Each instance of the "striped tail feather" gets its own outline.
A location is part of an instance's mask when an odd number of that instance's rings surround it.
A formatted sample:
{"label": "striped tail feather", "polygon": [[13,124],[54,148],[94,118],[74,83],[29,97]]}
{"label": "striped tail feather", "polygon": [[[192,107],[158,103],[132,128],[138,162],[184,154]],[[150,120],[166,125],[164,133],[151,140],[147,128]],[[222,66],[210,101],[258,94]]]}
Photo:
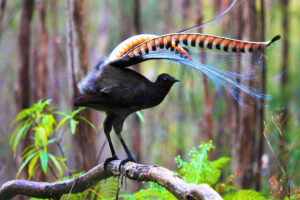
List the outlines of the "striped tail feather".
{"label": "striped tail feather", "polygon": [[[154,38],[156,38],[160,36],[149,34],[139,34],[141,35],[136,35],[129,38],[122,42],[116,47],[114,49],[111,53],[108,59],[108,61],[112,61],[118,59],[122,57],[126,54],[132,49],[133,49],[141,44]],[[191,58],[187,52],[182,47],[171,44],[173,50],[174,49],[175,49],[183,54],[190,59],[192,59]],[[153,46],[152,50],[156,50],[155,46],[154,48]],[[146,48],[146,53],[148,53],[147,49]]]}
{"label": "striped tail feather", "polygon": [[132,57],[137,56],[141,56],[150,51],[154,51],[157,49],[167,49],[174,50],[174,46],[181,44],[193,47],[197,47],[207,49],[214,49],[222,51],[231,53],[232,52],[240,53],[255,52],[262,50],[267,46],[280,39],[280,35],[275,37],[270,41],[264,42],[255,42],[239,40],[228,38],[210,35],[195,33],[173,33],[171,34],[163,35],[148,40],[136,46],[122,56],[127,56]]}
{"label": "striped tail feather", "polygon": [[266,47],[270,45],[274,42],[280,39],[280,36],[275,36],[272,40],[265,42],[256,42],[239,40],[228,38],[216,36],[197,33],[173,33],[160,36],[153,35],[147,34],[137,35],[130,38],[126,40],[117,46],[110,55],[108,61],[111,65],[119,67],[127,67],[140,62],[151,59],[153,58],[147,57],[143,56],[150,53],[150,52],[163,50],[178,51],[190,59],[188,53],[179,45],[185,45],[188,47],[196,47],[206,49],[213,49],[218,50],[223,52],[234,53],[254,53],[262,51]]}
{"label": "striped tail feather", "polygon": [[129,38],[125,40],[115,47],[113,51],[111,52],[109,56],[108,61],[112,61],[120,58],[129,51],[133,48],[146,41],[152,39],[159,36],[155,35],[149,34],[139,34],[141,35],[136,35]]}

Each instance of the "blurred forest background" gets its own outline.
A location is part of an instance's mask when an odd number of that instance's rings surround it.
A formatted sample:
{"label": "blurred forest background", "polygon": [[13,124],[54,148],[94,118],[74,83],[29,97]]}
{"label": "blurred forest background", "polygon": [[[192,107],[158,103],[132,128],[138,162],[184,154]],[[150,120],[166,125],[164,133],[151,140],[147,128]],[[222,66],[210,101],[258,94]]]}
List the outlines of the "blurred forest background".
{"label": "blurred forest background", "polygon": [[[254,41],[266,41],[279,34],[283,38],[266,50],[262,65],[266,66],[262,71],[261,81],[254,84],[264,92],[273,96],[272,100],[265,102],[261,99],[251,100],[257,102],[242,108],[225,90],[222,97],[209,81],[204,78],[198,79],[201,74],[192,74],[180,67],[165,61],[149,61],[134,68],[152,80],[160,73],[166,72],[183,81],[175,85],[162,104],[152,109],[142,111],[145,121],[143,125],[136,115],[132,115],[125,123],[123,135],[139,163],[160,165],[176,171],[175,156],[180,155],[184,159],[188,157],[187,152],[204,141],[212,140],[216,148],[210,155],[212,160],[225,155],[232,159],[223,176],[236,172],[240,169],[245,169],[236,180],[238,188],[251,188],[259,190],[266,194],[270,191],[270,180],[287,179],[287,184],[300,185],[299,145],[300,95],[300,69],[298,65],[300,58],[300,11],[300,0],[242,0],[227,14],[219,20],[206,26],[199,30],[203,33]],[[30,106],[41,98],[52,99],[51,105],[62,111],[73,110],[73,98],[76,92],[73,82],[77,82],[90,71],[102,56],[108,56],[114,47],[127,38],[138,33],[161,34],[176,32],[207,21],[224,11],[230,4],[230,0],[166,0],[162,1],[152,0],[76,0],[72,1],[50,0],[0,0],[0,148],[0,185],[9,180],[14,179],[21,162],[21,156],[14,156],[8,142],[14,129],[10,124],[21,110]],[[68,128],[63,133],[62,143],[70,168],[74,172],[87,171],[98,163],[103,162],[110,154],[103,130],[99,129],[98,133],[81,121],[74,136]],[[97,128],[104,121],[104,113],[85,110],[80,113],[91,120]],[[119,158],[125,158],[125,154],[116,136],[112,134]],[[47,177],[37,170],[34,180],[55,181],[50,172]],[[141,185],[131,184],[130,191],[136,191]],[[74,12],[68,13],[66,8],[68,3]],[[19,151],[31,142],[26,138],[23,146]],[[70,51],[70,37],[74,42],[72,47],[74,51]],[[23,179],[27,176],[24,170]],[[59,152],[54,146],[53,151]]]}

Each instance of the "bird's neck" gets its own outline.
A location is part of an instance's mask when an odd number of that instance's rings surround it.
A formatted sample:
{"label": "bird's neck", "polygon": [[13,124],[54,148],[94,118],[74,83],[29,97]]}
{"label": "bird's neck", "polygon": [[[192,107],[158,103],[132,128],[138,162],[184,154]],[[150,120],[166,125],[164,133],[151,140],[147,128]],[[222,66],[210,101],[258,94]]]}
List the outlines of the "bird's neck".
{"label": "bird's neck", "polygon": [[161,99],[159,100],[161,101],[163,100],[170,90],[171,86],[170,86],[155,84],[156,90],[156,94],[157,98]]}

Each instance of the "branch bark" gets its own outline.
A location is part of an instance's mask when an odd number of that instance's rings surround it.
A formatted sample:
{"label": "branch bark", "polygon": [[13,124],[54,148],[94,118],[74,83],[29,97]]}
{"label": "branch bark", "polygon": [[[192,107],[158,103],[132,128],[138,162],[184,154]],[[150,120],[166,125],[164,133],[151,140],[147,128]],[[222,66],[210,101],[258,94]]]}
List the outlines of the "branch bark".
{"label": "branch bark", "polygon": [[[79,96],[79,92],[77,86],[77,82],[83,78],[88,72],[89,59],[87,41],[87,27],[86,29],[87,21],[87,0],[67,0],[67,10],[66,8],[67,16],[67,22],[68,36],[67,34],[68,44],[67,46],[68,50],[68,62],[69,68],[71,72],[71,77],[72,85],[71,90],[73,94],[73,98],[71,102],[73,104],[74,100]],[[76,165],[76,169],[86,171],[92,168],[96,163],[96,158],[95,135],[92,128],[86,123],[82,120],[79,120],[78,128],[76,128],[76,132],[73,138],[74,145],[73,146],[76,153],[74,156],[74,160],[77,160]],[[90,110],[84,110],[80,115],[93,122],[93,116]]]}
{"label": "branch bark", "polygon": [[128,178],[139,181],[148,181],[155,182],[164,187],[179,199],[186,199],[217,200],[223,198],[207,184],[202,184],[198,185],[184,182],[181,178],[177,176],[168,169],[155,165],[155,166],[138,164],[130,162],[123,166],[120,173],[118,169],[119,168],[120,160],[109,162],[107,171],[103,169],[103,163],[98,165],[89,171],[79,177],[58,182],[51,183],[45,182],[37,182],[25,180],[14,180],[4,183],[0,188],[0,200],[6,200],[12,198],[17,195],[24,195],[39,198],[50,198],[59,199],[63,194],[84,192],[83,191],[89,188],[101,180],[106,179],[112,176],[117,176],[124,175]]}

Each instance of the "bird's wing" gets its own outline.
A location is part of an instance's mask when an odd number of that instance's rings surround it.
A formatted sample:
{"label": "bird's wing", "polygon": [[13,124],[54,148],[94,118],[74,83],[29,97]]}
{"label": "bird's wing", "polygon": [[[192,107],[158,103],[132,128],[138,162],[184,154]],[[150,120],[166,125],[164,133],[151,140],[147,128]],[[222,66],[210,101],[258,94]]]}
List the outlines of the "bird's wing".
{"label": "bird's wing", "polygon": [[103,73],[101,77],[100,76],[98,80],[100,81],[106,96],[111,100],[113,104],[117,105],[126,106],[126,107],[131,106],[141,106],[145,101],[146,96],[150,92],[146,90],[150,88],[152,84],[147,78],[136,72],[130,69],[118,68],[113,67],[109,67],[107,72]]}
{"label": "bird's wing", "polygon": [[97,94],[86,94],[77,98],[75,102],[75,106],[86,106],[89,104],[97,104],[106,106],[117,107],[124,107],[128,108],[135,107],[140,107],[144,105],[147,99],[146,84],[141,82],[136,82],[135,86],[128,84],[124,84],[112,87],[106,88],[103,89],[106,90]]}
{"label": "bird's wing", "polygon": [[[145,89],[147,88],[149,89],[154,84],[145,77],[139,73],[127,68],[118,68],[109,66],[104,68],[99,76],[95,77],[88,81],[85,81],[85,83],[93,83],[90,85],[93,85],[92,90],[88,90],[84,93],[82,93],[88,97],[81,99],[81,103],[98,103],[103,105],[120,106],[130,107],[131,106],[141,106],[145,103],[145,99],[150,92]],[[81,88],[87,88],[86,86]]]}

